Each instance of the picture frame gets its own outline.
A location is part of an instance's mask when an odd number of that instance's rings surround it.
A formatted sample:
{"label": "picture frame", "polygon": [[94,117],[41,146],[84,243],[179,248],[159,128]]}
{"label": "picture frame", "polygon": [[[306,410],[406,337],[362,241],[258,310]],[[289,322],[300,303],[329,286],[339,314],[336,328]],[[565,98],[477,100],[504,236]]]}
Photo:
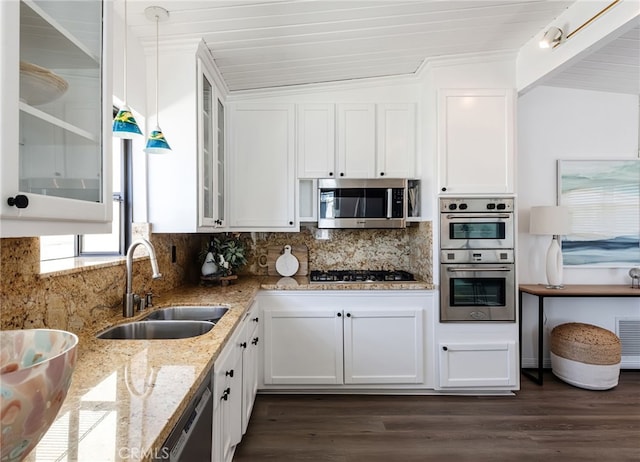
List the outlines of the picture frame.
{"label": "picture frame", "polygon": [[561,244],[564,266],[573,267],[581,266],[622,268],[640,266],[640,159],[614,160],[557,160],[557,180],[558,204],[569,207],[571,215],[571,233],[562,237]]}

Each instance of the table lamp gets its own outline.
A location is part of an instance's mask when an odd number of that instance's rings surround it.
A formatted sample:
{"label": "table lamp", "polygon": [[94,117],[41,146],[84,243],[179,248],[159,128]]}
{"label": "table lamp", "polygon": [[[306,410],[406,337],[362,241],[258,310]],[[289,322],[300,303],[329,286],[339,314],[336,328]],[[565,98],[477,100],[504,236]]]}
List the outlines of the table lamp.
{"label": "table lamp", "polygon": [[570,231],[570,215],[568,207],[564,206],[533,206],[530,212],[530,233],[537,235],[553,235],[552,239],[546,255],[546,269],[547,287],[559,289],[563,287],[562,281],[563,277],[563,263],[562,252],[559,243],[560,235],[568,234]]}

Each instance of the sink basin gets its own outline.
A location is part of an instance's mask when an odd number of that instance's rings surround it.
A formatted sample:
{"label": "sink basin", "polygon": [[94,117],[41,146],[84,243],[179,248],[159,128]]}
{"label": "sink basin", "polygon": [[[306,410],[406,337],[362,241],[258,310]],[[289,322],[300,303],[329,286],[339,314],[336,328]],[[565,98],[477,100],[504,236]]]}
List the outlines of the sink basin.
{"label": "sink basin", "polygon": [[69,332],[50,329],[0,330],[0,400],[1,430],[0,460],[14,462],[22,461],[36,445],[54,421],[67,394],[76,362],[77,336]]}
{"label": "sink basin", "polygon": [[160,309],[151,313],[144,319],[147,320],[187,320],[216,322],[228,311],[229,307],[219,306],[177,306]]}
{"label": "sink basin", "polygon": [[148,339],[180,339],[193,337],[202,335],[208,332],[214,327],[214,323],[203,321],[188,321],[182,320],[160,321],[140,321],[117,325],[105,330],[96,336],[101,339],[121,339],[125,340]]}

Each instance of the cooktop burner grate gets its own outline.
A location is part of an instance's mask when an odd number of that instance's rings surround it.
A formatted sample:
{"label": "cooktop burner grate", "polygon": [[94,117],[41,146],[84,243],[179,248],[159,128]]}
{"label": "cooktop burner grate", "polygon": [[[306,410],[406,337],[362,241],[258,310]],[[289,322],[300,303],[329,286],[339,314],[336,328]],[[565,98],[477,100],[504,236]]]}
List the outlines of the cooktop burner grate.
{"label": "cooktop burner grate", "polygon": [[339,283],[346,282],[398,282],[415,281],[415,277],[410,273],[406,271],[370,270],[338,270],[320,271],[314,270],[310,272],[310,281],[323,283],[330,282],[335,282]]}

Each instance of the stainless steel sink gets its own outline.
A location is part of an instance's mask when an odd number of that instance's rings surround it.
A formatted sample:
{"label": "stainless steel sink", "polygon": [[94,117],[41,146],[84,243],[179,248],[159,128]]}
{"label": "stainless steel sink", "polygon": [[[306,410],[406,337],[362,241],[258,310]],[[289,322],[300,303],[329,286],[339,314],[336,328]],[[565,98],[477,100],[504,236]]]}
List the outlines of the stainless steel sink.
{"label": "stainless steel sink", "polygon": [[153,312],[144,318],[144,320],[187,320],[217,322],[229,309],[228,307],[220,306],[177,306],[173,307],[167,307]]}
{"label": "stainless steel sink", "polygon": [[122,339],[126,340],[145,339],[180,339],[193,337],[205,334],[211,330],[214,326],[212,322],[200,321],[173,320],[169,321],[140,321],[117,325],[105,330],[96,336],[101,339]]}

